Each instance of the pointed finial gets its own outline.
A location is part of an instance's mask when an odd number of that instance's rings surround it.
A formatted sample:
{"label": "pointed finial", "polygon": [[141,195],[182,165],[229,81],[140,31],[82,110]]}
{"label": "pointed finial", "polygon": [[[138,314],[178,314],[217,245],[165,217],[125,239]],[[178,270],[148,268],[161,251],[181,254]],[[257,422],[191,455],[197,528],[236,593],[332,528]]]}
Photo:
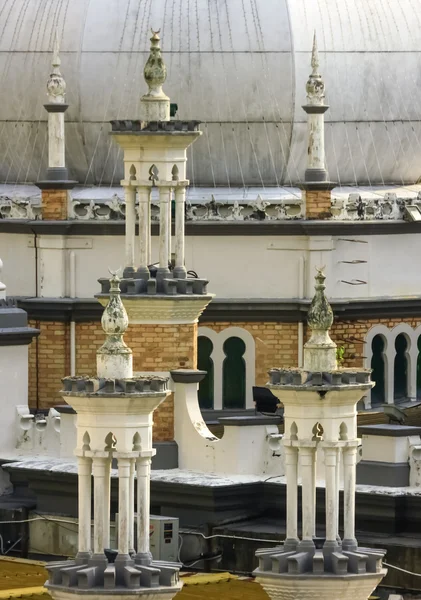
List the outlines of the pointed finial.
{"label": "pointed finial", "polygon": [[64,103],[65,101],[66,83],[60,71],[61,60],[59,55],[60,51],[60,45],[58,28],[56,28],[55,33],[53,47],[52,71],[47,83],[47,93],[50,103],[56,103],[54,104]]}
{"label": "pointed finial", "polygon": [[[6,298],[6,285],[0,281],[0,300],[5,300]],[[1,259],[0,260],[0,277],[3,269],[3,263]]]}
{"label": "pointed finial", "polygon": [[110,340],[114,343],[119,342],[124,343],[122,340],[122,336],[126,330],[129,324],[127,312],[121,300],[120,293],[121,293],[120,286],[121,280],[118,275],[118,271],[110,271],[111,276],[110,281],[110,298],[102,316],[101,323],[103,329],[107,336],[110,336],[114,339],[105,341],[104,347]]}
{"label": "pointed finial", "polygon": [[324,100],[325,96],[324,94],[325,86],[322,78],[319,72],[319,60],[317,40],[316,31],[314,33],[313,42],[311,62],[312,72],[306,84],[307,100],[309,105],[324,105]]}
{"label": "pointed finial", "polygon": [[317,42],[317,38],[316,31],[314,31],[313,43],[312,54],[311,64],[312,68],[312,76],[316,76],[318,77],[320,76],[318,72],[319,66],[319,60]]}
{"label": "pointed finial", "polygon": [[61,64],[61,60],[59,55],[60,51],[60,44],[58,26],[55,31],[53,50],[53,59],[52,64],[54,68],[54,73],[59,73],[58,68]]}
{"label": "pointed finial", "polygon": [[167,70],[162,58],[160,44],[160,36],[159,38],[160,29],[156,31],[151,28],[152,37],[150,38],[151,44],[149,57],[144,69],[144,77],[149,89],[147,96],[150,96],[160,98],[166,97],[162,89],[162,86],[166,79],[167,75]]}
{"label": "pointed finial", "polygon": [[123,339],[123,335],[127,329],[129,324],[128,316],[120,295],[120,278],[118,275],[118,271],[110,271],[111,276],[110,281],[109,301],[102,315],[101,324],[106,335],[106,339],[103,345],[97,352],[97,373],[98,377],[121,379],[132,377],[132,351],[127,346]]}
{"label": "pointed finial", "polygon": [[315,289],[316,291],[314,296],[308,313],[307,322],[311,329],[325,330],[328,331],[333,323],[333,312],[324,292],[326,286],[324,284],[326,277],[323,271],[324,267],[320,268],[317,268],[317,274],[315,277],[316,282]]}
{"label": "pointed finial", "polygon": [[307,317],[307,322],[311,330],[311,337],[304,347],[304,369],[311,371],[330,371],[337,369],[336,356],[336,344],[330,339],[329,330],[333,323],[333,311],[325,295],[325,281],[326,277],[323,271],[324,267],[317,269],[315,292]]}

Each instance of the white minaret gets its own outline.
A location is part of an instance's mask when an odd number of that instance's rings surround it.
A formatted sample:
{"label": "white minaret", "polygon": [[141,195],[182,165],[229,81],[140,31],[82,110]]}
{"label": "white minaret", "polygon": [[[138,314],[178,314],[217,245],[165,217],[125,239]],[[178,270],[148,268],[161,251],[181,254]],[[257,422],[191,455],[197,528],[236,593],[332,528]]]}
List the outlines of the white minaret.
{"label": "white minaret", "polygon": [[[308,323],[312,334],[304,349],[304,368],[294,370],[272,369],[268,386],[284,405],[284,432],[283,443],[285,459],[287,505],[285,543],[281,547],[258,551],[259,566],[254,575],[273,600],[309,600],[320,595],[326,600],[341,598],[366,600],[387,572],[381,567],[384,551],[359,548],[355,535],[355,491],[357,450],[359,442],[357,438],[357,404],[372,385],[369,370],[337,369],[336,348],[328,333],[334,319],[332,310],[325,296],[324,274],[320,269],[316,276],[316,291],[308,313]],[[325,522],[316,524],[316,459],[318,452],[323,455],[325,474]],[[341,461],[343,465],[344,490],[343,495],[343,540],[339,520],[339,472]],[[302,493],[301,536],[299,531],[298,504],[298,487],[300,483]],[[317,537],[317,528],[325,533],[322,538]]]}
{"label": "white minaret", "polygon": [[[68,597],[69,590],[76,599],[78,594],[86,600],[97,600],[102,596],[109,598],[114,594],[121,600],[144,595],[150,600],[164,597],[170,600],[181,588],[178,575],[180,564],[153,562],[149,547],[150,495],[150,478],[151,460],[155,453],[152,444],[153,411],[169,396],[168,378],[144,376],[133,377],[132,352],[124,343],[123,336],[128,326],[128,317],[120,297],[119,278],[114,274],[110,281],[109,300],[102,318],[102,326],[107,338],[97,353],[97,377],[68,377],[64,379],[63,398],[77,411],[77,445],[75,452],[78,463],[78,510],[79,532],[78,553],[75,560],[52,564],[47,569],[50,575],[46,586],[54,599],[63,600]],[[111,468],[113,459],[117,461],[118,493],[118,505],[113,509],[118,515],[118,546],[115,561],[110,561]],[[137,540],[134,536],[135,517],[137,517]],[[135,485],[137,489],[137,505],[135,508]],[[93,544],[90,538],[93,522]],[[93,514],[90,510],[93,498]]]}
{"label": "white minaret", "polygon": [[[135,293],[184,294],[186,289],[187,272],[185,265],[185,210],[186,192],[189,182],[186,178],[187,148],[201,135],[198,121],[182,121],[170,120],[170,100],[164,92],[162,87],[166,80],[167,72],[161,53],[159,31],[152,31],[150,54],[144,69],[144,78],[149,91],[141,97],[139,119],[135,121],[112,121],[112,134],[124,153],[125,178],[121,183],[125,191],[126,213],[126,253],[124,278],[138,280],[134,283]],[[158,192],[160,209],[159,224],[159,249],[157,255],[153,256],[151,240],[151,194],[154,187]],[[136,199],[139,207],[139,253],[135,254]],[[172,249],[172,200],[175,204],[175,242]],[[149,265],[159,263],[156,279],[151,280]],[[200,295],[204,288],[197,279],[195,285]],[[173,270],[169,269],[174,249],[175,263]],[[192,287],[192,281],[187,284],[190,294]]]}
{"label": "white minaret", "polygon": [[322,77],[319,72],[319,59],[316,34],[315,31],[314,36],[311,62],[312,70],[306,85],[307,104],[302,107],[308,116],[308,157],[307,168],[305,174],[305,183],[309,182],[314,183],[319,182],[327,182],[327,173],[325,163],[325,143],[324,120],[324,113],[328,110],[329,106],[325,104],[325,86]]}

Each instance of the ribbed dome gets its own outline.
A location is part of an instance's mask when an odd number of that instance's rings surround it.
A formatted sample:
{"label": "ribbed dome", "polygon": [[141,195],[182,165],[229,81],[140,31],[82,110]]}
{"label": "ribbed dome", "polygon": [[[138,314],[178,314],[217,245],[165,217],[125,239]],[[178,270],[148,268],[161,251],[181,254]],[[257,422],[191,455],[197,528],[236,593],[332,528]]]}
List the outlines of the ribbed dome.
{"label": "ribbed dome", "polygon": [[330,178],[343,183],[415,182],[421,175],[420,79],[421,67],[421,0],[212,0],[0,0],[0,65],[2,100],[0,104],[0,180],[5,183],[38,181],[47,165],[46,122],[46,82],[50,72],[54,34],[58,25],[61,41],[61,70],[67,84],[67,165],[73,178],[82,183],[117,184],[122,177],[122,158],[109,135],[109,119],[137,117],[140,95],[146,91],[142,71],[148,55],[150,28],[161,28],[162,49],[169,74],[163,90],[179,107],[179,119],[201,119],[204,135],[192,148],[189,158],[189,174],[192,184],[216,186],[295,184],[303,178],[307,150],[305,114],[301,107],[305,102],[305,85],[309,72],[313,29],[317,29],[321,68],[326,86],[326,99],[331,108],[326,115],[326,154]]}

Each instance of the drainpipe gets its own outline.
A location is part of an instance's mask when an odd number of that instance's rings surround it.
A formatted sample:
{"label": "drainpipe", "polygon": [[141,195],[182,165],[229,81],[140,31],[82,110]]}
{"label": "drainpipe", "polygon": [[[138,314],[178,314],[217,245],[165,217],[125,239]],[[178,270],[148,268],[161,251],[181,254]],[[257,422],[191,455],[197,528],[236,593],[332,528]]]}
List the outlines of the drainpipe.
{"label": "drainpipe", "polygon": [[[305,274],[305,259],[302,255],[299,259],[298,278],[298,295],[299,299],[304,298]],[[298,367],[302,369],[303,363],[303,357],[304,335],[304,325],[302,321],[298,322]]]}
{"label": "drainpipe", "polygon": [[[70,370],[71,376],[75,376],[76,372],[76,322],[72,319],[70,325]],[[69,255],[69,264],[70,286],[70,298],[76,298],[76,263],[75,254],[72,250]],[[72,316],[73,318],[73,310],[72,312]]]}

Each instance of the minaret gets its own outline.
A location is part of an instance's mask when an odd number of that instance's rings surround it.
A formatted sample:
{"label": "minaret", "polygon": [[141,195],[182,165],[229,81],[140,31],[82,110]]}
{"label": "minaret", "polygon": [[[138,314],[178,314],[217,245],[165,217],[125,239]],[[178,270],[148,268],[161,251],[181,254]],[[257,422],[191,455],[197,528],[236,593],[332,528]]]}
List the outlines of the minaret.
{"label": "minaret", "polygon": [[[132,353],[122,338],[128,326],[128,317],[120,296],[120,279],[114,273],[110,281],[109,300],[102,318],[102,326],[107,339],[97,353],[97,377],[68,377],[64,379],[63,399],[77,411],[77,445],[75,452],[78,463],[78,517],[79,529],[78,552],[75,560],[54,563],[47,567],[49,578],[46,587],[54,600],[64,600],[71,593],[72,597],[88,599],[109,598],[114,594],[123,600],[144,595],[150,600],[166,597],[170,600],[181,588],[178,575],[181,564],[153,561],[149,546],[150,472],[151,459],[155,452],[152,446],[153,411],[168,397],[168,378],[133,375]],[[118,549],[110,552],[111,468],[113,459],[117,462],[118,484]],[[134,524],[137,516],[137,542],[134,537]],[[137,487],[137,506],[135,510],[135,483]],[[93,521],[93,545],[90,539]],[[93,498],[93,515],[90,510]],[[93,475],[93,491],[91,481]]]}
{"label": "minaret", "polygon": [[[341,597],[353,597],[363,600],[369,597],[386,573],[382,566],[384,551],[359,547],[355,534],[355,492],[357,451],[359,442],[357,438],[357,404],[373,384],[370,380],[370,370],[353,371],[349,369],[337,369],[336,348],[328,333],[333,321],[333,313],[325,295],[325,277],[321,269],[316,276],[316,291],[307,317],[312,336],[304,348],[304,369],[274,369],[270,371],[270,382],[268,386],[284,406],[284,431],[283,444],[285,461],[287,505],[286,516],[286,538],[283,546],[257,551],[259,566],[255,573],[257,580],[273,600],[299,600],[321,596],[328,600],[335,600]],[[325,523],[316,523],[316,461],[318,453],[322,453],[324,461],[325,489]],[[341,462],[343,466],[343,540],[339,519],[339,477]],[[301,478],[301,536],[299,536],[298,487]],[[323,537],[317,537],[318,531],[323,532]]]}
{"label": "minaret", "polygon": [[68,107],[65,101],[66,83],[60,71],[61,60],[59,54],[60,53],[58,28],[55,34],[53,51],[52,70],[46,86],[48,101],[44,106],[48,114],[48,166],[45,179],[38,182],[37,186],[42,190],[42,217],[46,220],[63,220],[68,218],[68,191],[74,187],[77,182],[69,180],[65,159],[65,128],[64,115]]}
{"label": "minaret", "polygon": [[[152,30],[150,53],[144,69],[147,91],[140,99],[139,111],[135,119],[112,121],[111,135],[123,151],[125,177],[121,184],[124,190],[126,207],[125,258],[123,277],[121,283],[121,297],[128,314],[130,325],[128,333],[135,340],[146,340],[141,352],[135,353],[133,359],[136,371],[171,371],[175,369],[195,369],[197,365],[197,323],[200,315],[212,299],[212,295],[207,293],[208,280],[189,274],[185,262],[185,214],[186,192],[189,182],[186,177],[187,150],[201,135],[198,120],[170,120],[170,100],[163,90],[167,72],[161,52],[159,32]],[[173,404],[171,399],[160,407],[155,419],[157,441],[173,442],[173,426],[174,413]],[[151,195],[154,190],[159,199],[159,240],[152,238]],[[100,278],[102,288],[97,297],[104,306],[109,299],[109,280]],[[136,241],[136,221],[138,211],[138,238]],[[172,206],[176,217],[172,223]]]}
{"label": "minaret", "polygon": [[319,70],[319,59],[316,32],[314,33],[311,63],[312,71],[306,84],[307,102],[303,107],[308,116],[308,155],[304,182],[301,186],[305,193],[306,207],[306,217],[310,219],[323,219],[331,216],[331,189],[336,185],[328,180],[328,176],[325,164],[325,142],[324,115],[330,106],[325,104],[325,85]]}

